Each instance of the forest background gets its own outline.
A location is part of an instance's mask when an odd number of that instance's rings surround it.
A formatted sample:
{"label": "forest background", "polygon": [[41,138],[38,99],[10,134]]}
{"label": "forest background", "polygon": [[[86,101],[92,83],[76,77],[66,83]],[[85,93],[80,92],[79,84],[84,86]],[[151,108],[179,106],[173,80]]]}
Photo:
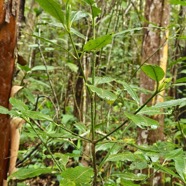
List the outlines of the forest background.
{"label": "forest background", "polygon": [[44,185],[79,186],[90,185],[97,186],[101,185],[110,186],[120,185],[127,186],[181,186],[186,185],[186,97],[186,68],[185,64],[186,56],[185,30],[186,18],[186,2],[179,0],[109,0],[105,1],[97,0],[67,0],[63,1],[47,0],[24,1],[20,4],[19,29],[17,43],[17,61],[14,73],[13,84],[22,88],[15,96],[10,98],[11,110],[0,107],[0,113],[9,114],[12,118],[19,117],[26,121],[20,130],[21,135],[18,158],[15,172],[8,177],[9,185]]}

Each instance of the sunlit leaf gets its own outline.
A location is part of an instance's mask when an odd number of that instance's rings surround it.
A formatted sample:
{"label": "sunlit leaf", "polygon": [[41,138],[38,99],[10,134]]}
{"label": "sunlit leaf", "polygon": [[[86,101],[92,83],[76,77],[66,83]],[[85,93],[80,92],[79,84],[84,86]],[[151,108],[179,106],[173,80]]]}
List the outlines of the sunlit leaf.
{"label": "sunlit leaf", "polygon": [[[95,85],[98,85],[107,83],[107,84],[113,81],[114,81],[114,79],[110,77],[104,76],[105,77],[100,77],[96,76],[95,79]],[[91,82],[92,82],[92,78],[87,79]]]}
{"label": "sunlit leaf", "polygon": [[51,168],[21,168],[19,169],[15,172],[12,174],[11,175],[8,179],[15,178],[19,180],[22,180],[35,177],[40,175],[43,174],[52,173],[52,172]]}
{"label": "sunlit leaf", "polygon": [[125,152],[123,153],[113,154],[109,156],[107,160],[105,161],[110,161],[114,162],[121,161],[134,161],[135,159],[135,157],[133,153],[129,152]]}
{"label": "sunlit leaf", "polygon": [[136,115],[129,113],[125,112],[126,117],[127,117],[131,120],[138,126],[143,128],[144,127],[149,126],[154,129],[156,129],[158,127],[159,123],[155,120],[152,119],[145,116],[140,115]]}
{"label": "sunlit leaf", "polygon": [[87,85],[90,89],[91,91],[97,94],[100,98],[105,99],[111,101],[115,101],[117,98],[117,96],[113,93],[110,91],[100,88],[97,87],[92,85]]}
{"label": "sunlit leaf", "polygon": [[66,63],[65,65],[72,71],[76,73],[77,73],[78,69],[78,66],[76,64],[70,63]]}
{"label": "sunlit leaf", "polygon": [[71,18],[71,22],[77,21],[83,18],[87,17],[88,14],[85,12],[79,11],[75,11],[77,12],[72,12]]}
{"label": "sunlit leaf", "polygon": [[139,99],[135,91],[131,88],[129,84],[123,81],[116,81],[119,83],[123,85],[125,89],[132,98],[132,99],[136,101],[137,104],[139,104]]}
{"label": "sunlit leaf", "polygon": [[135,181],[141,181],[146,179],[148,177],[145,175],[140,173],[136,174],[132,173],[116,173],[112,174],[112,176],[116,176],[122,178],[126,180]]}
{"label": "sunlit leaf", "polygon": [[76,183],[76,185],[80,185],[79,186],[82,184],[87,183],[91,180],[92,175],[93,177],[93,172],[92,168],[87,167],[83,167],[79,166],[78,167],[66,169],[65,171],[61,173],[61,175],[64,179],[68,179]]}
{"label": "sunlit leaf", "polygon": [[180,98],[182,99],[171,100],[163,102],[160,102],[158,103],[154,106],[152,107],[159,108],[167,108],[175,106],[178,106],[182,104],[184,105],[182,106],[186,105],[186,98]]}
{"label": "sunlit leaf", "polygon": [[107,34],[109,35],[105,35],[97,38],[93,40],[93,39],[88,41],[84,46],[83,49],[85,51],[91,51],[98,50],[102,48],[108,44],[110,44],[112,41],[112,34]]}
{"label": "sunlit leaf", "polygon": [[40,66],[36,66],[31,69],[31,71],[45,71],[48,70],[46,71],[54,70],[57,68],[53,66],[49,66],[39,65]]}
{"label": "sunlit leaf", "polygon": [[175,172],[174,174],[174,171],[169,168],[162,165],[161,164],[156,162],[157,163],[153,163],[154,168],[157,169],[157,170],[165,173],[171,175],[175,177],[179,177],[178,176]]}
{"label": "sunlit leaf", "polygon": [[51,117],[42,113],[38,111],[24,110],[26,111],[22,111],[23,118],[24,117],[26,117],[34,119],[41,120],[53,121]]}
{"label": "sunlit leaf", "polygon": [[163,78],[165,74],[162,68],[156,65],[143,65],[142,67],[142,71],[149,77],[154,80],[158,82],[163,79]]}
{"label": "sunlit leaf", "polygon": [[0,106],[0,114],[9,114],[9,110],[6,108],[2,106]]}
{"label": "sunlit leaf", "polygon": [[186,2],[183,0],[170,0],[170,4],[177,5],[179,5],[186,6]]}
{"label": "sunlit leaf", "polygon": [[174,159],[175,165],[176,170],[182,179],[186,182],[186,157],[182,155],[178,155],[180,156],[176,156]]}
{"label": "sunlit leaf", "polygon": [[28,106],[23,102],[22,101],[15,98],[10,98],[10,100],[9,100],[12,106],[20,111],[27,110],[28,110]]}

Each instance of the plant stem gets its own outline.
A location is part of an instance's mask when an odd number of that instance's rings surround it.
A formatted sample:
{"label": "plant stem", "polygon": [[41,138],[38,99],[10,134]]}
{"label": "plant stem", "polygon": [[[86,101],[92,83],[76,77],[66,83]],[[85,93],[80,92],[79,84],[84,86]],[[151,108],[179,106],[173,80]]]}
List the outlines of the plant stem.
{"label": "plant stem", "polygon": [[29,123],[31,127],[40,140],[47,150],[51,156],[52,159],[60,171],[61,173],[63,170],[56,159],[55,158],[52,153],[50,149],[42,138],[38,133],[31,122],[26,118],[22,118],[28,123]]}
{"label": "plant stem", "polygon": [[[129,120],[130,119],[126,119],[122,124],[112,131],[105,136],[97,140],[96,140],[95,144],[105,139],[117,131],[125,125]],[[147,105],[159,92],[157,91],[155,91],[149,99],[140,107],[134,112],[135,115]]]}
{"label": "plant stem", "polygon": [[[89,94],[91,95],[91,129],[92,143],[92,147],[91,151],[92,155],[92,159],[94,174],[93,182],[93,186],[96,186],[97,184],[97,172],[96,163],[96,159],[95,144],[96,146],[95,139],[95,131],[96,115],[96,102],[95,97],[96,99],[96,94],[94,93]],[[96,54],[97,53],[93,52],[93,56],[92,60],[93,59],[91,64],[92,76],[92,85],[95,85],[95,79],[96,71],[95,73],[96,58]],[[96,35],[95,24],[95,19],[93,10],[91,5],[92,15],[92,20],[93,34],[93,38],[94,40]]]}

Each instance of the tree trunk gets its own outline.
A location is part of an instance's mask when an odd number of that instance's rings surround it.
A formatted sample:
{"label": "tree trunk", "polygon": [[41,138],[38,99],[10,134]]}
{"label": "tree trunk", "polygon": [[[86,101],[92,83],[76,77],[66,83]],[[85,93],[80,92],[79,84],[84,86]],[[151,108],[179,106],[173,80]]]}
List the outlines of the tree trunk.
{"label": "tree trunk", "polygon": [[[16,32],[16,21],[17,15],[18,1],[12,0],[4,1],[6,0],[0,0],[0,86],[0,105],[9,108],[9,99],[12,85],[12,81],[14,69],[15,57],[14,50],[15,52],[16,40],[17,37]],[[3,185],[4,180],[6,180],[8,169],[9,154],[10,134],[10,119],[8,115],[6,115],[0,114],[0,148],[1,146],[0,155],[0,185]]]}
{"label": "tree trunk", "polygon": [[[142,50],[142,63],[146,62],[153,65],[159,65],[166,72],[168,49],[167,39],[168,37],[168,30],[166,29],[169,23],[170,8],[168,4],[167,0],[146,0],[145,11],[145,15],[144,32]],[[158,120],[160,125],[157,130],[144,130],[138,129],[138,143],[141,144],[147,143],[148,144],[152,144],[159,140],[164,140],[164,119],[163,115],[158,115],[154,119]],[[140,77],[140,85],[141,87],[151,91],[155,90],[155,82],[151,79],[146,76],[142,71]],[[161,186],[163,185],[162,181],[161,174],[156,172],[153,177],[150,184],[152,186]],[[155,104],[163,101],[163,92],[148,104],[150,105]],[[142,93],[141,96],[141,104],[144,104],[151,95]],[[153,27],[153,25],[158,27]]]}

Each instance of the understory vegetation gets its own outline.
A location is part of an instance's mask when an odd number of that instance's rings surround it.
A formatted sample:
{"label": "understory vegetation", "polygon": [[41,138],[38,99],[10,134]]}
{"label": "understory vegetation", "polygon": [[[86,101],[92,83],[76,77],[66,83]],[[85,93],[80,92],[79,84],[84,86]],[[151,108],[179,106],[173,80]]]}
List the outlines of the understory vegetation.
{"label": "understory vegetation", "polygon": [[[169,185],[181,186],[186,185],[186,119],[185,108],[186,104],[185,91],[186,74],[185,61],[185,27],[186,21],[184,16],[180,16],[179,11],[186,5],[183,1],[171,0],[171,17],[168,29],[170,34],[167,39],[169,44],[169,53],[166,72],[159,66],[150,64],[146,61],[141,62],[141,57],[144,23],[144,2],[136,0],[99,1],[89,0],[75,1],[36,0],[36,2],[27,1],[25,7],[25,14],[26,22],[21,24],[18,46],[19,54],[28,62],[24,66],[17,63],[14,81],[14,85],[24,86],[16,96],[10,99],[12,110],[1,108],[1,112],[9,114],[13,117],[21,117],[26,121],[21,130],[21,138],[16,172],[9,177],[10,182],[15,182],[18,186],[29,185],[87,186],[92,185],[117,186],[133,186],[148,185],[156,173],[161,173],[164,185]],[[151,144],[139,144],[138,139],[139,135],[146,135],[146,131],[156,130],[160,126],[159,122],[155,119],[157,115],[164,115],[164,140]],[[140,86],[140,76],[142,72],[156,84],[153,91],[147,90]],[[148,105],[164,90],[164,101]],[[141,103],[141,93],[150,95],[146,103]],[[162,30],[156,25],[152,25],[152,29]],[[140,134],[139,129],[145,131]]]}

